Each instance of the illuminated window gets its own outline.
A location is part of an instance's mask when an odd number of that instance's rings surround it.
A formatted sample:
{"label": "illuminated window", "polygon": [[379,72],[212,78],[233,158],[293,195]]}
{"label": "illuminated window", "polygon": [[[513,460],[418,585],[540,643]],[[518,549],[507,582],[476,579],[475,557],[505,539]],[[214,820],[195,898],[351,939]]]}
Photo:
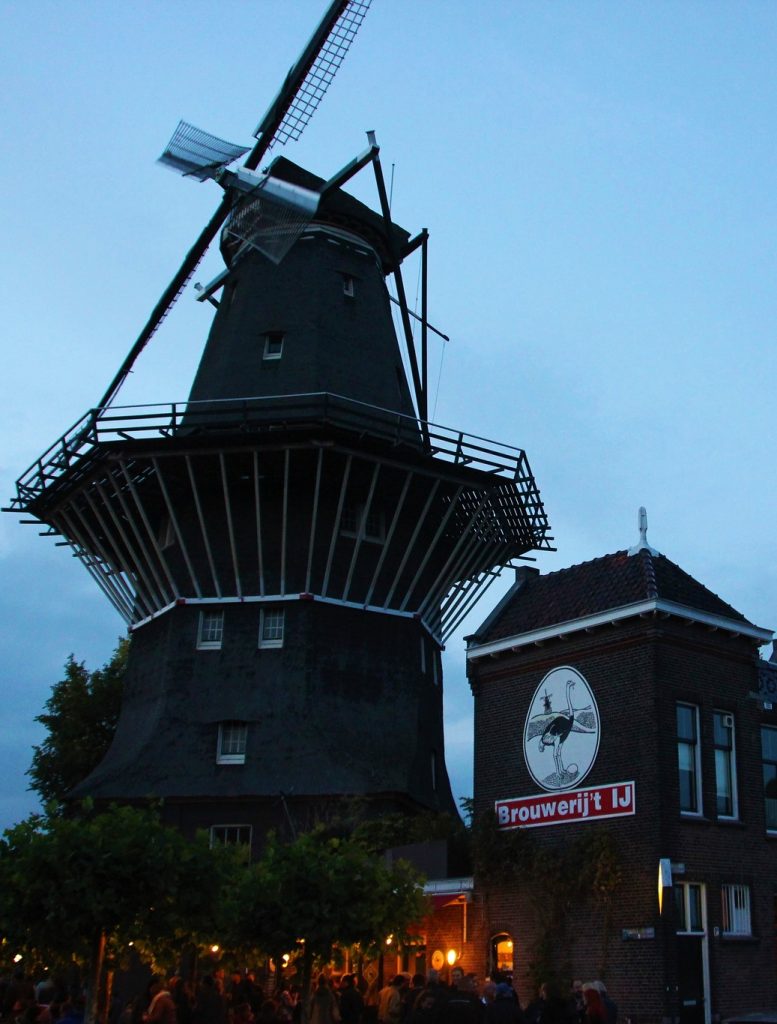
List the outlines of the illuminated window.
{"label": "illuminated window", "polygon": [[245,763],[247,743],[247,723],[238,721],[226,721],[219,724],[217,750],[217,764],[241,764]]}
{"label": "illuminated window", "polygon": [[223,625],[224,617],[223,612],[200,612],[197,649],[221,649],[223,636]]}
{"label": "illuminated window", "polygon": [[777,832],[777,728],[764,725],[761,729],[762,759],[766,827],[769,832]]}
{"label": "illuminated window", "polygon": [[263,355],[263,360],[277,360],[281,359],[283,350],[284,336],[283,332],[270,332],[264,335],[265,341]]}
{"label": "illuminated window", "polygon": [[733,714],[715,710],[713,715],[716,788],[716,809],[718,817],[736,818],[738,811],[737,805],[734,724]]}
{"label": "illuminated window", "polygon": [[701,814],[701,782],[698,719],[698,708],[692,705],[678,704],[676,710],[680,808],[683,814]]}
{"label": "illuminated window", "polygon": [[722,886],[722,917],[723,925],[722,930],[724,935],[752,935],[750,904],[750,889],[748,885],[734,884],[727,884]]}
{"label": "illuminated window", "polygon": [[491,941],[491,957],[493,965],[492,971],[512,974],[514,969],[514,945],[512,937],[509,933],[501,933],[494,936]]}
{"label": "illuminated window", "polygon": [[267,607],[260,610],[259,648],[279,648],[283,646],[285,618],[284,608]]}

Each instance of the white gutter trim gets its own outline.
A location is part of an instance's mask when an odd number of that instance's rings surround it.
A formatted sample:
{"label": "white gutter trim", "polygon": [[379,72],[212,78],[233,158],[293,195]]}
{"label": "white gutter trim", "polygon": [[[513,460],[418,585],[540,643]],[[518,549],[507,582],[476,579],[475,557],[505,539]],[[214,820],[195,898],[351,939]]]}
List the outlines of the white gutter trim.
{"label": "white gutter trim", "polygon": [[773,637],[773,631],[765,629],[743,622],[716,615],[695,610],[680,604],[662,599],[649,599],[571,620],[482,644],[472,643],[467,652],[467,660],[473,660],[586,630],[636,617],[653,613],[662,613],[758,640],[760,645],[769,642]]}

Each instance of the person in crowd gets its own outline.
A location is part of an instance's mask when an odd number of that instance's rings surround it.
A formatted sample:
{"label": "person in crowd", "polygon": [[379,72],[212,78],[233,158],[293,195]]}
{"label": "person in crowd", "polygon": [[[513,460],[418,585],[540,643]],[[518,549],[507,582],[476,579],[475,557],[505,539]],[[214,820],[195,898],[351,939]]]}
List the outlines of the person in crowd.
{"label": "person in crowd", "polygon": [[355,983],[355,977],[351,974],[346,974],[342,976],[339,992],[340,1015],[343,1024],[361,1024],[364,1008],[364,1000]]}
{"label": "person in crowd", "polygon": [[570,994],[568,1002],[570,1024],[584,1024],[586,1009],[585,1000],[583,994],[583,985],[581,980],[576,979],[571,982]]}
{"label": "person in crowd", "polygon": [[483,985],[481,993],[481,1001],[486,1008],[494,1002],[496,994],[497,984],[493,979],[487,979]]}
{"label": "person in crowd", "polygon": [[402,1000],[401,989],[407,985],[407,979],[401,974],[397,974],[390,983],[380,990],[378,1005],[378,1024],[400,1024],[401,1020]]}
{"label": "person in crowd", "polygon": [[151,1001],[143,1017],[146,1024],[176,1024],[176,1007],[172,995],[159,976],[153,976],[148,989],[151,996]]}
{"label": "person in crowd", "polygon": [[365,1024],[376,1024],[378,1017],[378,1011],[380,996],[380,988],[377,977],[369,984],[365,993],[363,993],[364,1003],[364,1012],[363,1016]]}
{"label": "person in crowd", "polygon": [[310,1024],[337,1024],[340,1018],[336,995],[330,985],[326,976],[322,973],[318,978],[317,984],[311,1000],[310,1009]]}
{"label": "person in crowd", "polygon": [[542,983],[539,987],[537,996],[533,1001],[528,1004],[525,1013],[526,1024],[544,1024],[543,1018],[548,1004],[549,996],[549,987],[547,983]]}
{"label": "person in crowd", "polygon": [[464,975],[462,971],[448,996],[445,1016],[446,1024],[480,1024],[483,1018],[484,1008],[476,992],[473,980],[469,975]]}
{"label": "person in crowd", "polygon": [[66,999],[60,1006],[60,1014],[57,1020],[57,1024],[83,1024],[84,1009],[83,1005]]}
{"label": "person in crowd", "polygon": [[191,983],[180,977],[176,977],[170,980],[169,989],[175,1005],[177,1024],[193,1024],[194,1006],[194,994]]}
{"label": "person in crowd", "polygon": [[598,992],[604,1005],[607,1024],[617,1024],[618,1012],[617,1004],[611,999],[604,984],[600,979],[591,983]]}
{"label": "person in crowd", "polygon": [[418,996],[424,987],[426,980],[423,974],[417,973],[412,978],[409,985],[402,988],[402,997],[401,1018],[402,1022],[407,1022],[409,1019]]}
{"label": "person in crowd", "polygon": [[245,1001],[236,1005],[232,1010],[231,1016],[232,1024],[254,1024],[255,1016],[252,1010],[249,1002]]}
{"label": "person in crowd", "polygon": [[278,1019],[285,1024],[290,1024],[294,1019],[294,1012],[296,1004],[296,999],[287,981],[283,980],[280,984],[276,997]]}
{"label": "person in crowd", "polygon": [[[281,1019],[278,1014],[278,1008],[275,1002],[271,999],[265,999],[262,1003],[256,1018],[256,1024],[277,1024]],[[244,1004],[249,1006],[250,1010],[250,1004]]]}
{"label": "person in crowd", "polygon": [[590,982],[583,986],[583,994],[586,1007],[585,1024],[607,1024],[607,1020],[605,1007],[599,992]]}
{"label": "person in crowd", "polygon": [[409,1024],[445,1024],[446,1019],[445,1014],[448,995],[448,990],[441,984],[437,970],[432,969],[428,972],[426,984],[416,997],[409,1020]]}
{"label": "person in crowd", "polygon": [[225,1024],[226,1018],[226,1010],[223,997],[217,986],[217,981],[213,975],[204,975],[201,980],[197,991],[193,1017],[193,1024]]}
{"label": "person in crowd", "polygon": [[511,985],[503,981],[494,986],[494,999],[486,1004],[484,1017],[486,1024],[523,1024],[523,1017],[517,995]]}

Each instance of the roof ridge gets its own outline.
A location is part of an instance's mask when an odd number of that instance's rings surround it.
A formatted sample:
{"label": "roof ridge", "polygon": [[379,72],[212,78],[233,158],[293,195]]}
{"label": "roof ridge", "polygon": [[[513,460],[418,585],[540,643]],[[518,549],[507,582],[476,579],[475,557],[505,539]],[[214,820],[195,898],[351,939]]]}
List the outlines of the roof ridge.
{"label": "roof ridge", "polygon": [[561,573],[567,573],[573,570],[599,563],[617,556],[626,556],[627,552],[625,548],[620,550],[599,556],[566,566],[541,574],[539,578],[543,581]]}
{"label": "roof ridge", "polygon": [[640,562],[643,572],[647,590],[647,598],[656,600],[659,596],[657,580],[653,558],[653,554],[649,549],[645,548],[639,552]]}

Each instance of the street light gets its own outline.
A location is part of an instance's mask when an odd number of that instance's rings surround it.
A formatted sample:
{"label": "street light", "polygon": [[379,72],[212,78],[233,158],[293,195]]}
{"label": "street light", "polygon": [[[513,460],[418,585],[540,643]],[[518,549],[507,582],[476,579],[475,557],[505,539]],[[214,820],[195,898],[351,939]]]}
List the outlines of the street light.
{"label": "street light", "polygon": [[672,866],[670,858],[662,858],[659,860],[658,877],[658,895],[659,915],[663,910],[663,903],[664,889],[673,886],[672,873]]}

